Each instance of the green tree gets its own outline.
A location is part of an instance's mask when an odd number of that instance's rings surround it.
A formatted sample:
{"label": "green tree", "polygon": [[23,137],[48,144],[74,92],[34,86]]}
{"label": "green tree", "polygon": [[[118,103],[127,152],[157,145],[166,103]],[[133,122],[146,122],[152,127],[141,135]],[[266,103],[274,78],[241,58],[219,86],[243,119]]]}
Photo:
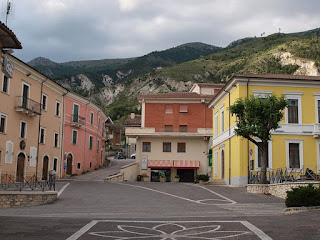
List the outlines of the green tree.
{"label": "green tree", "polygon": [[[279,128],[279,123],[283,116],[283,111],[288,104],[286,100],[283,95],[279,97],[275,95],[270,95],[266,98],[261,98],[252,96],[244,98],[237,99],[235,103],[231,105],[229,109],[231,114],[236,116],[236,127],[235,132],[237,136],[241,136],[247,139],[257,145],[261,158],[261,182],[266,183],[266,171],[268,160],[268,141],[271,140],[271,131]],[[259,138],[262,142],[257,142],[254,138]]]}

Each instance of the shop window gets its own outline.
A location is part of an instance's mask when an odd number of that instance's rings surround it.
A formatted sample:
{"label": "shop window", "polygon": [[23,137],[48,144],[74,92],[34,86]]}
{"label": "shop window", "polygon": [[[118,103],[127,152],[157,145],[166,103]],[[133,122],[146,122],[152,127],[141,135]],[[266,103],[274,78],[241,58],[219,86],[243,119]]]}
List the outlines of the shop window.
{"label": "shop window", "polygon": [[171,142],[163,142],[163,152],[171,152]]}
{"label": "shop window", "polygon": [[177,143],[177,152],[186,152],[186,144],[184,143]]}
{"label": "shop window", "polygon": [[145,152],[151,152],[151,143],[149,142],[143,142],[143,147],[142,151]]}

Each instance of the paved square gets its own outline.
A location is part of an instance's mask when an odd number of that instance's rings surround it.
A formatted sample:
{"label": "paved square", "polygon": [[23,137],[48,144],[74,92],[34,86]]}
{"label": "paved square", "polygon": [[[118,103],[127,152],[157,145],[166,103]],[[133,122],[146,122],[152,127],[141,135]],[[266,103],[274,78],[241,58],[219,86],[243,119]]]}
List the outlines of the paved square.
{"label": "paved square", "polygon": [[174,240],[185,239],[240,239],[238,240],[247,239],[262,239],[267,240],[271,239],[262,231],[247,221],[134,221],[112,220],[93,220],[67,239],[67,240],[86,239],[113,239],[117,240],[126,239],[157,239],[161,240],[170,239]]}

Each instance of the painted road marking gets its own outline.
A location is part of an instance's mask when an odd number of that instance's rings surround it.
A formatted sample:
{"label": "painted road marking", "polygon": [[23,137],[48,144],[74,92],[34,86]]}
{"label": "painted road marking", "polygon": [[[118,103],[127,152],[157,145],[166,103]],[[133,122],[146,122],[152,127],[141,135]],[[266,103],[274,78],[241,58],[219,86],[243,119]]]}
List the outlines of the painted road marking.
{"label": "painted road marking", "polygon": [[[109,239],[136,239],[138,234],[139,239],[157,238],[160,239],[175,239],[181,237],[185,239],[216,239],[225,238],[232,239],[233,237],[237,239],[246,239],[247,235],[251,240],[253,235],[262,240],[273,240],[261,230],[247,221],[141,221],[119,220],[93,220],[67,239],[68,240],[76,240],[86,234],[86,239],[90,239],[90,235],[93,236],[106,237]],[[232,229],[228,231],[228,225]],[[103,225],[103,223],[108,223],[108,225]],[[107,227],[110,229],[105,229]]]}
{"label": "painted road marking", "polygon": [[188,184],[188,185],[200,187],[200,188],[205,189],[205,190],[210,192],[226,200],[227,202],[228,200],[231,204],[235,204],[238,202],[235,202],[235,201],[220,194],[215,192],[214,191],[203,186],[195,185]]}
{"label": "painted road marking", "polygon": [[57,195],[58,199],[59,197],[63,192],[70,184],[71,183],[68,183],[62,187],[58,193]]}
{"label": "painted road marking", "polygon": [[[209,199],[205,199],[199,200],[194,200],[186,198],[172,194],[164,192],[146,187],[135,185],[128,184],[122,183],[115,183],[117,184],[130,186],[144,189],[150,191],[156,192],[162,194],[177,198],[187,201],[199,204],[208,205],[220,205],[235,204],[236,202],[213,191],[208,189],[201,186],[198,187],[200,187],[222,198],[224,199],[220,199],[220,201],[224,201],[227,203],[207,203],[203,201],[209,201]],[[211,200],[218,200],[216,199],[210,199]],[[189,185],[188,183],[187,185]]]}

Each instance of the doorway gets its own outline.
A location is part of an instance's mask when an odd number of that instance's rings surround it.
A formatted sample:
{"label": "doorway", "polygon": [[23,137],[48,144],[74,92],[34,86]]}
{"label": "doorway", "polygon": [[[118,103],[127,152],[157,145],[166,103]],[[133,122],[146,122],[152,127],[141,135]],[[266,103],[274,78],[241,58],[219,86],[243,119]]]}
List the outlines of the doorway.
{"label": "doorway", "polygon": [[67,167],[66,174],[71,175],[72,175],[72,167],[73,157],[71,153],[69,153],[67,157]]}
{"label": "doorway", "polygon": [[42,180],[48,180],[48,173],[49,161],[49,157],[47,156],[46,155],[43,159],[43,169],[42,173],[43,172],[42,176]]}
{"label": "doorway", "polygon": [[22,153],[19,153],[17,161],[17,166],[16,177],[16,181],[18,182],[22,182],[24,181],[24,177],[25,161],[25,157],[24,153],[20,152]]}
{"label": "doorway", "polygon": [[22,107],[26,109],[28,108],[28,102],[29,90],[29,86],[25,84],[23,84],[23,88],[22,99]]}
{"label": "doorway", "polygon": [[225,154],[224,153],[224,149],[222,149],[221,152],[221,179],[224,179],[225,177],[225,156],[224,158]]}
{"label": "doorway", "polygon": [[195,170],[193,169],[177,169],[177,176],[178,174],[180,178],[180,182],[194,182],[195,180]]}

